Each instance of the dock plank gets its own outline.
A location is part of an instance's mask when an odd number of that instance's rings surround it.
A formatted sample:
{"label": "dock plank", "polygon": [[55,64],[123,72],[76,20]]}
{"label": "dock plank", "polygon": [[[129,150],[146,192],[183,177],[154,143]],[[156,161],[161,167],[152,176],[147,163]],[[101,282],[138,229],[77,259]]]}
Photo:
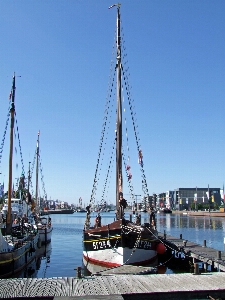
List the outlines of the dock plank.
{"label": "dock plank", "polygon": [[4,279],[0,280],[0,298],[25,297],[29,298],[34,297],[57,297],[58,300],[67,297],[71,297],[79,299],[75,297],[82,297],[82,299],[96,299],[101,296],[110,297],[114,300],[113,295],[123,295],[124,299],[132,299],[132,295],[140,295],[145,300],[151,293],[151,299],[190,299],[195,295],[201,295],[205,296],[209,293],[213,296],[225,297],[225,273],[220,272],[214,273],[207,273],[199,275],[194,275],[190,273],[178,274],[126,275],[93,276],[85,277],[80,279],[76,278],[63,278],[9,279]]}

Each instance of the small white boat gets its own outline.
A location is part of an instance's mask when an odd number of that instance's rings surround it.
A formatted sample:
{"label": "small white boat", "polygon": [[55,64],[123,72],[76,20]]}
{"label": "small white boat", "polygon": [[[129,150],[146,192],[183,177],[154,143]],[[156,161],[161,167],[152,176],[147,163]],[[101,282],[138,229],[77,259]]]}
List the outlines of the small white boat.
{"label": "small white boat", "polygon": [[53,229],[51,222],[51,218],[48,216],[49,217],[43,216],[41,216],[36,222],[36,227],[38,231],[39,235],[39,237],[41,244],[46,244],[51,242],[51,238]]}
{"label": "small white boat", "polygon": [[40,207],[38,201],[38,185],[39,165],[39,140],[40,132],[38,132],[37,144],[36,151],[36,193],[35,200],[36,198],[35,217],[35,221],[36,227],[38,231],[39,235],[39,247],[41,243],[42,244],[46,244],[50,242],[51,242],[51,238],[53,229],[51,220],[50,216],[46,217],[47,216],[40,216]]}

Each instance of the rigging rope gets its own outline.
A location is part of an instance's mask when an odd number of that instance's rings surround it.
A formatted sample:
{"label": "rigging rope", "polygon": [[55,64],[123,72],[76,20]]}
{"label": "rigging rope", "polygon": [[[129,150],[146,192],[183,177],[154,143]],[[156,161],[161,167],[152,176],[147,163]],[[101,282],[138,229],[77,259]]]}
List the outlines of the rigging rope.
{"label": "rigging rope", "polygon": [[[110,73],[109,77],[108,90],[106,99],[105,112],[105,116],[103,119],[102,131],[101,134],[100,143],[97,161],[93,184],[92,189],[90,200],[90,205],[93,205],[95,202],[95,197],[97,189],[98,183],[98,179],[100,178],[97,178],[99,174],[98,173],[101,155],[105,156],[102,154],[102,150],[104,141],[108,137],[105,137],[106,133],[107,122],[108,122],[110,118],[109,117],[111,101],[113,88],[114,86],[114,81],[116,69],[112,66],[114,66],[114,59],[111,59]],[[112,57],[114,57],[115,53],[115,42],[113,45]]]}
{"label": "rigging rope", "polygon": [[0,165],[1,163],[2,156],[4,144],[7,130],[10,116],[10,104],[9,107],[7,117],[5,128],[3,135],[2,142],[0,148]]}
{"label": "rigging rope", "polygon": [[[22,153],[21,143],[20,138],[18,126],[18,122],[16,116],[16,110],[14,115],[15,117],[15,122],[16,126],[14,128],[14,132],[13,132],[15,140],[18,138],[18,142],[19,146],[20,155],[22,170],[22,175],[25,175],[24,163]],[[9,122],[10,114],[11,101],[10,100],[9,106],[6,123],[4,132],[1,145],[0,148],[0,165],[1,163],[1,162],[5,140],[6,135]],[[17,155],[17,149],[15,145],[15,152]],[[18,168],[18,163],[16,163],[16,168]]]}
{"label": "rigging rope", "polygon": [[113,145],[111,154],[108,167],[107,173],[104,185],[102,196],[102,203],[104,203],[105,199],[105,193],[108,180],[109,176],[110,169],[112,173],[112,171],[111,167],[114,155],[115,145],[116,141],[114,138],[114,145]]}
{"label": "rigging rope", "polygon": [[[43,170],[42,164],[40,156],[40,152],[39,151],[38,162],[38,170],[40,170],[41,180],[43,193],[44,195],[43,197],[46,201],[47,199],[47,195],[45,187],[44,179]],[[37,156],[37,150],[35,147],[35,152],[31,168],[30,173],[30,186],[32,197],[36,196],[34,194],[34,190],[32,182],[32,177],[35,166],[35,164]]]}
{"label": "rigging rope", "polygon": [[[144,193],[144,195],[148,195],[148,191],[146,178],[144,170],[143,157],[143,156],[140,144],[139,143],[140,139],[139,139],[137,130],[138,126],[136,125],[136,121],[134,117],[135,115],[134,111],[133,110],[133,105],[134,101],[131,96],[131,86],[129,85],[128,76],[130,76],[130,74],[127,74],[129,69],[130,68],[125,69],[122,64],[122,72],[125,88],[129,106],[130,109],[132,122],[135,136],[136,143],[139,159],[140,168],[142,175],[142,189]],[[124,34],[121,38],[123,50],[124,53],[126,49],[125,47],[124,36]],[[125,52],[124,57],[124,59],[127,55]],[[126,65],[126,61],[125,64],[123,65]]]}
{"label": "rigging rope", "polygon": [[24,162],[23,163],[22,151],[20,139],[18,127],[18,124],[16,116],[16,111],[15,113],[15,117],[16,127],[16,131],[18,139],[19,145],[20,155],[22,167],[22,174],[25,175]]}

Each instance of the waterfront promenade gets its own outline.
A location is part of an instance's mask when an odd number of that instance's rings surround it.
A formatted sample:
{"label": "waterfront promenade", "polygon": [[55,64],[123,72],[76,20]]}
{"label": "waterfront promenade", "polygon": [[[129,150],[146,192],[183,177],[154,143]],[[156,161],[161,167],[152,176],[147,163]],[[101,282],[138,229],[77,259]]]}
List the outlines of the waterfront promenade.
{"label": "waterfront promenade", "polygon": [[[177,210],[173,210],[172,213],[173,214],[187,215],[192,216],[201,216],[218,217],[225,217],[225,212],[215,211],[211,210],[210,212],[208,211],[191,211],[183,210],[181,211]],[[129,210],[125,211],[129,213],[130,213],[132,216],[133,212]],[[159,215],[164,215],[164,213],[159,213]],[[136,211],[139,213],[141,213],[141,211]]]}
{"label": "waterfront promenade", "polygon": [[189,210],[191,211],[183,210],[181,211],[177,210],[173,210],[172,213],[173,214],[187,215],[194,216],[202,216],[219,217],[225,217],[225,212],[215,211],[213,211],[213,210],[209,212],[210,211],[203,211],[205,210],[201,211],[202,210],[197,211],[193,211]]}

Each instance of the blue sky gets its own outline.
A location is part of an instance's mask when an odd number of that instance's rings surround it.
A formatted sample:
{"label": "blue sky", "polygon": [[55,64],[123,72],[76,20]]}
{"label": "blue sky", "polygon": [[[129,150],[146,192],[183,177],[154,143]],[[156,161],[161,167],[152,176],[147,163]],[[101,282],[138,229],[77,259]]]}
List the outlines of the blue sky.
{"label": "blue sky", "polygon": [[[0,34],[1,40],[0,53],[1,61],[0,84],[0,126],[3,136],[9,103],[8,96],[10,92],[13,72],[22,77],[16,78],[16,110],[25,170],[28,171],[28,163],[33,160],[36,145],[37,133],[41,131],[40,140],[41,156],[45,186],[48,198],[77,203],[80,196],[88,204],[91,193],[99,148],[105,101],[107,93],[110,63],[116,22],[116,9],[107,10],[114,2],[107,0],[88,0],[8,1],[0,0]],[[176,0],[170,1],[166,0],[154,1],[149,0],[135,1],[123,0],[121,8],[121,15],[134,102],[149,194],[163,192],[180,187],[222,187],[224,182],[224,157],[225,141],[224,137],[225,85],[225,21],[224,17],[225,1]],[[8,131],[2,157],[0,181],[8,182]],[[136,194],[142,194],[140,179],[135,180],[133,175],[138,175],[137,153],[132,152],[133,158],[131,167]],[[107,199],[115,204],[115,189],[113,181]],[[17,178],[22,170],[14,168],[13,178]],[[20,161],[19,152],[14,157],[14,164]]]}

